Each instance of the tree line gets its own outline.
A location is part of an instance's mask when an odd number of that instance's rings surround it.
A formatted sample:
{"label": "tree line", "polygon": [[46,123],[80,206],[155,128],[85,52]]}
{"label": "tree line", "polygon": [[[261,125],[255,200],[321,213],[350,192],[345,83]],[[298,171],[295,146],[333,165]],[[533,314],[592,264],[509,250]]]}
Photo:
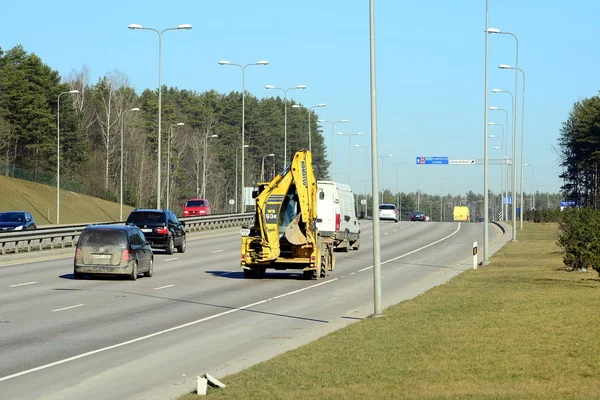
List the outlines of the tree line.
{"label": "tree line", "polygon": [[[85,185],[87,194],[118,201],[120,190],[121,138],[123,132],[124,203],[138,207],[154,207],[156,203],[158,133],[158,90],[146,89],[137,94],[125,73],[113,70],[90,84],[88,71],[85,67],[64,78],[33,53],[27,53],[21,45],[5,51],[0,49],[0,166],[6,176],[19,167],[34,174],[56,175],[58,120],[60,114],[60,182],[73,181]],[[172,87],[162,87],[161,184],[162,204],[165,204],[166,189],[169,184],[171,209],[187,198],[201,196],[203,185],[216,213],[231,211],[230,199],[240,202],[235,192],[237,175],[238,194],[241,190],[241,140],[242,92],[233,91],[225,95],[212,90],[200,93]],[[260,178],[264,155],[276,154],[265,159],[265,169],[276,172],[283,169],[284,101],[279,97],[258,98],[246,92],[245,101],[245,160],[245,186],[253,186]],[[296,150],[308,148],[308,124],[310,111],[313,159],[318,166],[320,178],[327,178],[329,165],[317,113],[304,107],[293,108],[294,100],[288,100],[287,138],[288,161]],[[76,90],[78,94],[62,94],[59,113],[58,94]]]}

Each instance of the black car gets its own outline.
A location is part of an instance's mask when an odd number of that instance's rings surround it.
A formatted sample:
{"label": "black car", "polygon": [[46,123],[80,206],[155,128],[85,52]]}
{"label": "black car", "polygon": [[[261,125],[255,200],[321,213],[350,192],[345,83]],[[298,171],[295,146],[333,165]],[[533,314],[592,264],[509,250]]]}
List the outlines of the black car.
{"label": "black car", "polygon": [[131,212],[126,221],[126,224],[131,224],[135,225],[141,229],[152,248],[161,249],[166,250],[167,254],[173,254],[176,248],[179,253],[184,253],[186,249],[186,234],[183,222],[179,221],[175,214],[171,210],[145,209],[136,209]]}
{"label": "black car", "polygon": [[23,230],[36,229],[36,225],[35,221],[33,217],[29,212],[21,211],[9,211],[0,213],[0,232],[9,231],[16,231]]}
{"label": "black car", "polygon": [[413,211],[411,215],[411,221],[426,221],[426,218],[424,213],[420,211]]}
{"label": "black car", "polygon": [[153,255],[152,250],[144,235],[138,227],[131,225],[127,226],[117,225],[91,225],[83,229],[79,237],[75,253],[74,264],[74,279],[80,279],[86,274],[95,274],[126,275],[132,280],[136,280],[139,273],[144,273],[144,276],[149,277],[153,276]]}

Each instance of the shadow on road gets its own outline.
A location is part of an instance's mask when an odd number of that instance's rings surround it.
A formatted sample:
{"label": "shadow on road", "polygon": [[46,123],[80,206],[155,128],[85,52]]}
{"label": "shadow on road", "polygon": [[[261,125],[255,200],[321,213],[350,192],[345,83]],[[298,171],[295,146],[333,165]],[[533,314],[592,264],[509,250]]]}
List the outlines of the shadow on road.
{"label": "shadow on road", "polygon": [[[271,271],[267,270],[264,278],[260,279],[247,279],[250,280],[267,280],[271,279],[284,280],[305,280],[302,273],[295,272],[277,271]],[[214,276],[232,279],[245,279],[242,270],[238,271],[206,271],[204,272]]]}

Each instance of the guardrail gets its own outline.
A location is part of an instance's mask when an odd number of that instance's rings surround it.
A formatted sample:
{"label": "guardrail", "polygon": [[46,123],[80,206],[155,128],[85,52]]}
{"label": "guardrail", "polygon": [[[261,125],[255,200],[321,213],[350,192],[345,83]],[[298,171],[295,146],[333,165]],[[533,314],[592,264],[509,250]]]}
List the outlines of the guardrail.
{"label": "guardrail", "polygon": [[[33,250],[47,250],[57,248],[63,248],[67,246],[74,247],[82,230],[90,224],[76,224],[66,225],[59,227],[49,227],[23,231],[13,231],[0,233],[0,243],[1,255],[5,255],[8,253],[14,254],[23,251],[29,252]],[[242,213],[238,214],[224,214],[211,216],[197,217],[189,217],[179,218],[179,220],[185,222],[185,228],[186,232],[192,232],[226,228],[230,227],[239,226],[252,222],[255,213]],[[108,222],[96,224],[122,224],[125,222]]]}

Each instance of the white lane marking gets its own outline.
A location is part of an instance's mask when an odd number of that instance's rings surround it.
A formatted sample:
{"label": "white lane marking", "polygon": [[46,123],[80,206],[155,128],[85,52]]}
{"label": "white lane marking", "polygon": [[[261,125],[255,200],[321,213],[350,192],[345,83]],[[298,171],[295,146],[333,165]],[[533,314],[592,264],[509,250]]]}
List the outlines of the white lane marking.
{"label": "white lane marking", "polygon": [[174,285],[172,284],[170,285],[168,285],[155,288],[152,290],[159,290],[167,288],[174,287]]}
{"label": "white lane marking", "polygon": [[224,250],[214,250],[216,251],[212,251],[212,253],[219,253],[223,251]]}
{"label": "white lane marking", "polygon": [[37,281],[34,281],[30,282],[23,283],[11,285],[8,287],[18,287],[23,286],[30,285],[38,283]]}
{"label": "white lane marking", "polygon": [[76,305],[70,306],[62,308],[52,310],[52,312],[56,312],[66,310],[75,308],[80,307],[85,305],[83,304],[78,304]]}
{"label": "white lane marking", "polygon": [[[103,352],[128,345],[145,340],[174,331],[179,330],[191,326],[223,316],[240,311],[268,302],[268,300],[262,300],[257,302],[240,307],[231,309],[217,314],[193,321],[157,332],[102,348],[84,353],[71,357],[47,364],[2,377],[0,377],[0,382],[6,381],[11,379],[56,366],[97,354]],[[278,296],[273,299],[282,297],[291,294],[317,287],[337,280],[338,278],[317,284],[295,291]]]}
{"label": "white lane marking", "polygon": [[389,232],[385,232],[384,235],[387,235],[388,233]]}
{"label": "white lane marking", "polygon": [[179,259],[177,258],[179,257],[175,257],[173,258],[166,259],[163,261],[167,262],[165,261],[171,261]]}
{"label": "white lane marking", "polygon": [[[382,265],[392,262],[410,255],[427,248],[443,241],[447,239],[456,234],[460,230],[461,224],[459,221],[457,229],[454,232],[449,235],[429,244],[409,252],[404,254],[385,261],[381,262],[381,266]],[[362,272],[366,270],[374,268],[372,264],[370,267],[364,268],[358,271],[358,272]]]}
{"label": "white lane marking", "polygon": [[310,286],[300,289],[290,292],[277,296],[273,297],[273,299],[277,299],[301,292],[310,289],[327,284],[335,281],[339,279],[340,278],[336,278]]}
{"label": "white lane marking", "polygon": [[348,275],[353,275],[357,272],[352,272]]}
{"label": "white lane marking", "polygon": [[392,230],[395,232],[398,230],[396,229]]}

